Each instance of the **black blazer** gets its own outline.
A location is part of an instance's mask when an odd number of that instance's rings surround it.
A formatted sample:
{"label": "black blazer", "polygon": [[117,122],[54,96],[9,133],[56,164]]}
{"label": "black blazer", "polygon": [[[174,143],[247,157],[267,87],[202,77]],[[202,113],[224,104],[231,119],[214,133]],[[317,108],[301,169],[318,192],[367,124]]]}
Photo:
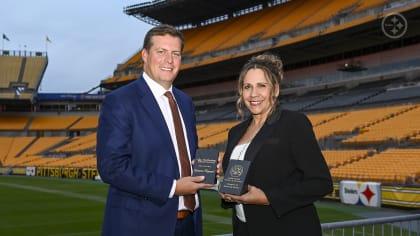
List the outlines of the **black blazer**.
{"label": "black blazer", "polygon": [[[267,120],[261,129],[252,141],[245,154],[245,159],[252,161],[248,174],[248,183],[263,190],[270,202],[270,206],[244,205],[248,229],[251,235],[288,235],[301,236],[321,235],[320,224],[316,209],[312,203],[333,191],[332,181],[329,170],[317,142],[310,122],[304,114],[278,108]],[[226,170],[232,151],[249,126],[251,118],[233,127],[229,132],[228,141],[223,160],[223,169]],[[239,223],[235,212],[232,213],[233,225],[235,233],[235,227]],[[222,207],[227,208],[233,207],[233,204],[222,200]]]}

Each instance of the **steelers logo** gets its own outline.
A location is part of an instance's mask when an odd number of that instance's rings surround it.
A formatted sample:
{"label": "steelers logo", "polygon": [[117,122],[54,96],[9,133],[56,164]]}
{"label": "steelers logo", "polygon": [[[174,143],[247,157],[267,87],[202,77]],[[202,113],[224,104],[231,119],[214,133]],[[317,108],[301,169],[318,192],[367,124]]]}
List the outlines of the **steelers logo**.
{"label": "steelers logo", "polygon": [[393,13],[384,17],[381,24],[383,33],[388,37],[392,39],[395,39],[400,38],[406,33],[408,26],[408,25],[407,21],[403,15],[397,13]]}

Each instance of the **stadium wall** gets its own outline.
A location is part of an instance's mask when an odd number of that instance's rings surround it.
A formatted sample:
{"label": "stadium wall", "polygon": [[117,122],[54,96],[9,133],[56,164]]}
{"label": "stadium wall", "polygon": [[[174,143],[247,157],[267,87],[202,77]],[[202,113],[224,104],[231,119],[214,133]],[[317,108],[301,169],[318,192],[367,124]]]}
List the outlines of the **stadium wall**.
{"label": "stadium wall", "polygon": [[[420,187],[400,186],[395,186],[381,185],[381,206],[392,207],[415,208],[420,208]],[[340,182],[334,182],[333,192],[325,197],[325,198],[333,200],[340,201]]]}

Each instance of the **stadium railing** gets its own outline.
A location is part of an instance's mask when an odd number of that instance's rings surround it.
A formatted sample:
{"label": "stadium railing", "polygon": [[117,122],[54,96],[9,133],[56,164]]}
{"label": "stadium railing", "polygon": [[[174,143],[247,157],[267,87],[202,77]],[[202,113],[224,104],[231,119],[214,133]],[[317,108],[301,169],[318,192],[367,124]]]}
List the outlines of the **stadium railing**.
{"label": "stadium railing", "polygon": [[[322,231],[324,236],[357,235],[363,236],[372,235],[384,236],[388,235],[397,236],[401,236],[405,235],[410,236],[420,236],[420,214],[414,214],[412,215],[393,216],[387,217],[382,217],[367,219],[338,222],[325,223],[321,224]],[[232,236],[232,234],[225,234],[223,235],[217,235],[220,236]]]}
{"label": "stadium railing", "polygon": [[323,235],[333,236],[336,235],[363,235],[361,236],[370,235],[382,235],[380,236],[389,235],[397,236],[408,235],[420,235],[420,214],[414,214],[412,215],[405,215],[399,216],[383,217],[368,219],[356,220],[340,222],[324,223],[321,226],[323,231]]}

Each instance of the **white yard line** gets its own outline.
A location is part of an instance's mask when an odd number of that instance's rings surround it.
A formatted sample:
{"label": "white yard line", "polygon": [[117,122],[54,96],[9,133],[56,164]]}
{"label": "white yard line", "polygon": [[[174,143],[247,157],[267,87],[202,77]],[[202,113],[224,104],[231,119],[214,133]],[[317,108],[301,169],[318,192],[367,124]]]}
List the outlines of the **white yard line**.
{"label": "white yard line", "polygon": [[96,201],[98,202],[105,203],[107,198],[98,196],[93,195],[83,194],[65,191],[37,187],[25,185],[8,183],[4,183],[0,182],[0,186],[1,185],[14,188],[23,189],[34,191],[47,193],[59,195],[67,197],[77,198],[79,199]]}

